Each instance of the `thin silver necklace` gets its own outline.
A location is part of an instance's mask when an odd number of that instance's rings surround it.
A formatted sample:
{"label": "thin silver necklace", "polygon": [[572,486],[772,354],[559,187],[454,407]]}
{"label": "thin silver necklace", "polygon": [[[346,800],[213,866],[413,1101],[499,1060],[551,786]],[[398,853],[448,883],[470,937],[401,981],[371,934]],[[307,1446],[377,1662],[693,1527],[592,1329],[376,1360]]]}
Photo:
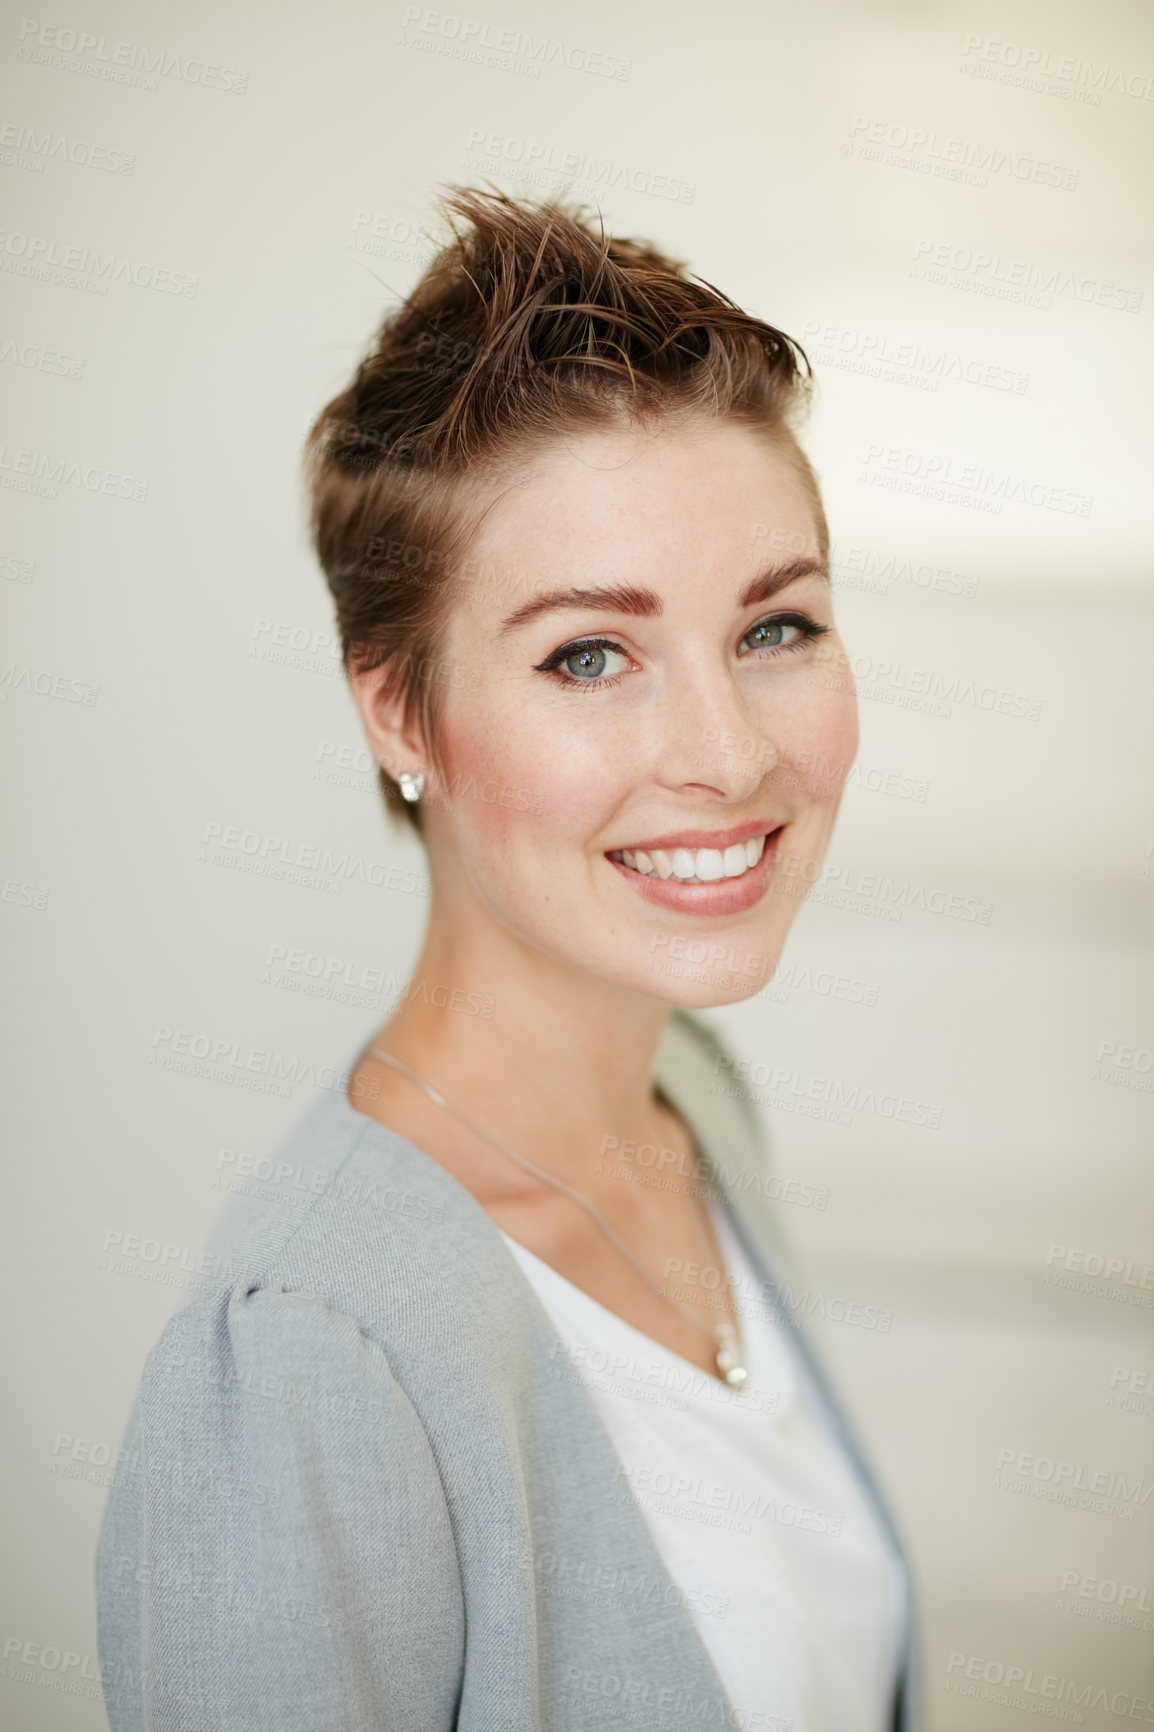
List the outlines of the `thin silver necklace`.
{"label": "thin silver necklace", "polygon": [[748,1375],[738,1331],[728,1322],[706,1323],[656,1282],[597,1209],[574,1189],[517,1153],[450,1103],[428,1082],[396,1058],[380,1049],[371,1048],[368,1055],[396,1068],[423,1090],[429,1098],[479,1137],[504,1154],[518,1165],[554,1187],[582,1207],[655,1291],[669,1303],[675,1305],[694,1326],[709,1334],[716,1344],[716,1363],[723,1380],[732,1387],[739,1389],[746,1383]]}

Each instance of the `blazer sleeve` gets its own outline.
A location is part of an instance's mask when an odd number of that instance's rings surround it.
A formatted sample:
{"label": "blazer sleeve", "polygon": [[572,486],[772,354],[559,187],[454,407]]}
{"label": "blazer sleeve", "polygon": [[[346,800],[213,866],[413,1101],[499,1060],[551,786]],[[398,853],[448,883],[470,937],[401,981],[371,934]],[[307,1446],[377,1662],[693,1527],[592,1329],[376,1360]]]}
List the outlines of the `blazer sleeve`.
{"label": "blazer sleeve", "polygon": [[98,1641],[111,1732],[419,1732],[451,1732],[460,1688],[465,1633],[461,1582],[448,1510],[427,1435],[379,1345],[317,1295],[247,1281],[190,1305],[172,1318],[148,1360],[106,1507],[97,1553]]}

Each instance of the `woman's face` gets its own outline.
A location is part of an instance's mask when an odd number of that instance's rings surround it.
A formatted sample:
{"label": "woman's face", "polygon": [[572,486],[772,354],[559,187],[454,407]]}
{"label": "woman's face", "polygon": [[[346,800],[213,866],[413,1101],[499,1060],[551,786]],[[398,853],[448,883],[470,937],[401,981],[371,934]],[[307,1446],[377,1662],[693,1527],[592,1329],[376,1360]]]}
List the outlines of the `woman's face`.
{"label": "woman's face", "polygon": [[824,855],[858,739],[855,693],[835,629],[811,500],[787,453],[739,424],[694,422],[652,431],[598,431],[558,440],[488,506],[443,641],[447,680],[439,736],[443,775],[430,772],[424,822],[436,893],[454,918],[487,921],[553,959],[665,1002],[692,1008],[737,1001],[758,991],[771,977],[804,891]]}

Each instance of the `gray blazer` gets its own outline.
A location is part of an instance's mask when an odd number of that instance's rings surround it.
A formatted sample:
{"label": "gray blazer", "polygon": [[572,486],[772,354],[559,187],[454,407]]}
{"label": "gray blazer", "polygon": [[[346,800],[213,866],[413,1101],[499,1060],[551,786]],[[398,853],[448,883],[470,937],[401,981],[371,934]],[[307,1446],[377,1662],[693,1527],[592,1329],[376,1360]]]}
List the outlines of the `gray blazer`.
{"label": "gray blazer", "polygon": [[[418,1148],[355,1110],[340,1087],[324,1094],[254,1179],[222,1212],[205,1259],[204,1289],[171,1319],[148,1359],[106,1507],[97,1556],[99,1654],[112,1732],[606,1732],[672,1732],[737,1724],[718,1674],[632,1497],[591,1397],[568,1368],[553,1324],[489,1217],[464,1187]],[[703,1024],[679,1012],[670,1019],[655,1066],[658,1083],[692,1129],[736,1232],[806,1356],[873,1503],[900,1553],[890,1516],[779,1284],[794,1284],[764,1190],[765,1162],[750,1109],[717,1090],[726,1070],[722,1050]],[[912,1732],[913,1629],[907,1626],[894,1732]]]}

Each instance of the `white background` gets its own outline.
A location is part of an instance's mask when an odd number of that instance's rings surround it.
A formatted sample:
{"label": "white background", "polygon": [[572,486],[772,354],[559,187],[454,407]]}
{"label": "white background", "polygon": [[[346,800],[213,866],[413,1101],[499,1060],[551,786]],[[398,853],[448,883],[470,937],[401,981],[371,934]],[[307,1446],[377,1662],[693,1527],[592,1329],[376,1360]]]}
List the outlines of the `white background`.
{"label": "white background", "polygon": [[[107,1480],[146,1354],[178,1302],[231,1163],[265,1155],[315,1095],[307,1082],[271,1095],[159,1066],[178,1034],[339,1070],[387,1009],[268,984],[275,947],[402,978],[417,948],[424,898],[371,883],[382,863],[419,883],[420,849],[385,823],[366,764],[333,775],[360,738],[336,657],[327,592],[307,550],[298,463],[306,426],[352,370],[381,315],[420,275],[436,185],[488,177],[515,194],[596,197],[611,230],[648,237],[810,348],[820,385],[807,441],[826,490],[843,632],[861,680],[862,748],[829,860],[838,875],[799,915],[780,986],[714,1018],[744,1057],[782,1072],[766,1107],[778,1173],[824,1192],[825,1207],[782,1201],[782,1221],[808,1255],[820,1311],[855,1302],[892,1313],[889,1330],[816,1323],[905,1526],[922,1581],[930,1727],[1025,1727],[1027,1709],[946,1686],[990,1661],[1092,1687],[1084,1725],[1111,1728],[1154,1688],[1147,1634],[1091,1615],[1109,1606],[1061,1586],[1065,1572],[1137,1589],[1154,1624],[1152,1400],[1110,1405],[1112,1376],[1154,1373],[1148,1150],[1154,1038],[1148,967],[1154,831],[1150,794],[1150,250],[1146,217],[1154,91],[1154,30],[1145,5],[754,4],[515,5],[460,15],[365,4],[88,5],[0,25],[3,144],[0,725],[6,776],[0,894],[7,992],[5,1122],[12,1182],[3,1479],[8,1495],[0,1719],[26,1729],[101,1727],[90,1567]],[[335,894],[209,863],[213,825],[346,860]],[[1003,1450],[1139,1482],[1120,1516],[1046,1500],[1028,1473],[994,1484]],[[847,1125],[792,1109],[824,1082],[859,1093]],[[135,1234],[169,1246],[170,1286],[144,1256],[110,1269],[108,1251]],[[51,1649],[83,1655],[81,1695],[59,1692]],[[885,1116],[894,1094],[916,1101],[933,1130]],[[530,35],[512,68],[477,45]],[[99,255],[86,271],[55,272],[70,247]],[[63,53],[80,29],[104,44]]]}

